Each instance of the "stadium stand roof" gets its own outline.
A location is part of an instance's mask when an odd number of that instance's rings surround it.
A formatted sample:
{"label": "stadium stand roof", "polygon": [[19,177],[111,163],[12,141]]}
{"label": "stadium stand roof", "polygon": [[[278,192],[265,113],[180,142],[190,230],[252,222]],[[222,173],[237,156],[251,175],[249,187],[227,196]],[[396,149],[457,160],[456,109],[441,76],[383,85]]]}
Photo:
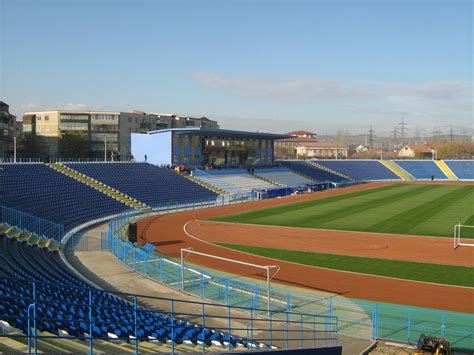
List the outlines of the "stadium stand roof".
{"label": "stadium stand roof", "polygon": [[189,135],[189,134],[205,136],[224,137],[249,138],[250,139],[268,139],[272,140],[289,138],[292,136],[285,134],[279,134],[259,132],[252,132],[232,130],[209,128],[197,128],[179,128],[165,129],[153,131],[148,132],[148,134],[156,134],[166,132],[172,132],[178,135]]}

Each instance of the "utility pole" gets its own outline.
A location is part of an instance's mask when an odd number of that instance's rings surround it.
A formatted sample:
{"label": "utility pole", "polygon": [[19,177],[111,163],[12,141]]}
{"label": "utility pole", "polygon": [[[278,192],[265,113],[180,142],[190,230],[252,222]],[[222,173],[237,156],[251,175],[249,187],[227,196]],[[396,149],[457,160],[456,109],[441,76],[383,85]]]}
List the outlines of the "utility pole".
{"label": "utility pole", "polygon": [[453,140],[453,128],[454,127],[450,126],[450,142],[453,142],[454,138]]}
{"label": "utility pole", "polygon": [[402,119],[400,123],[399,122],[401,137],[401,143],[408,143],[406,142],[405,141],[406,131],[407,131],[406,127],[407,125],[404,120],[404,117],[402,117]]}
{"label": "utility pole", "polygon": [[13,138],[14,153],[14,157],[13,162],[16,163],[17,161],[17,138],[15,135]]}
{"label": "utility pole", "polygon": [[107,160],[107,139],[105,133],[104,135],[104,162],[108,161]]}
{"label": "utility pole", "polygon": [[399,132],[397,126],[394,126],[394,128],[391,132],[392,136],[393,146],[395,149],[398,143],[398,134]]}
{"label": "utility pole", "polygon": [[435,140],[439,140],[442,133],[442,132],[439,127],[435,126],[433,130],[433,133]]}
{"label": "utility pole", "polygon": [[372,151],[373,147],[373,143],[374,135],[375,131],[372,129],[372,125],[371,124],[369,131],[369,146]]}

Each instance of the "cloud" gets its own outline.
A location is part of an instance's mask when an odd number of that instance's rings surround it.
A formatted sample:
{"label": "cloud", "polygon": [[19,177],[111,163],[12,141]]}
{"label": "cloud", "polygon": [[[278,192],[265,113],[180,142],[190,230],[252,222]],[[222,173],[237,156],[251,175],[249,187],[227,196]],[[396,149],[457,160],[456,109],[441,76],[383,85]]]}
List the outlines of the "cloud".
{"label": "cloud", "polygon": [[372,93],[365,88],[357,87],[350,84],[335,80],[328,80],[315,77],[297,77],[275,78],[237,77],[228,77],[210,73],[195,73],[193,76],[198,82],[207,87],[218,89],[222,89],[235,94],[243,98],[264,101],[299,103],[310,104],[335,99],[366,99],[370,97]]}
{"label": "cloud", "polygon": [[[466,112],[472,109],[473,98],[470,83],[459,81],[434,81],[412,84],[406,84],[387,82],[347,82],[317,77],[234,77],[202,72],[193,74],[194,79],[202,85],[211,88],[228,92],[241,98],[255,101],[296,104],[351,104],[355,111],[362,104],[366,106],[365,111],[381,110],[377,113],[391,113],[406,114],[417,111],[422,115],[421,111],[430,114],[436,112],[440,115],[455,112]],[[378,109],[379,106],[384,106],[384,109]]]}

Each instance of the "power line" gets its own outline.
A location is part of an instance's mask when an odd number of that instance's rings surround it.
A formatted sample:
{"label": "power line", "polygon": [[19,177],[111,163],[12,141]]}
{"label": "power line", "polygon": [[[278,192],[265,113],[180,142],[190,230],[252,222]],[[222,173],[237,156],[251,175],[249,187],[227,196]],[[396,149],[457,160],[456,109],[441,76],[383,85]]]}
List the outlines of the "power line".
{"label": "power line", "polygon": [[405,143],[406,131],[407,131],[406,127],[407,125],[404,120],[404,117],[402,117],[402,119],[400,123],[398,124],[400,127],[401,143]]}
{"label": "power line", "polygon": [[369,146],[371,150],[373,149],[373,145],[374,137],[375,137],[374,135],[375,131],[372,129],[372,125],[371,124],[369,131],[368,130],[369,134]]}
{"label": "power line", "polygon": [[395,127],[394,125],[394,129],[390,132],[391,134],[392,139],[394,142],[395,143],[397,142],[399,135],[399,131],[396,125]]}

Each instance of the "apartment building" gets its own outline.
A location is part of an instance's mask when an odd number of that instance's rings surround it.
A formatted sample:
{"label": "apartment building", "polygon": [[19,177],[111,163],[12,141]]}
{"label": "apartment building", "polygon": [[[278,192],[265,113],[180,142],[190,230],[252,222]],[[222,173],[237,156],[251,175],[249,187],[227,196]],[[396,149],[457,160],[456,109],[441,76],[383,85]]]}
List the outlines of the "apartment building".
{"label": "apartment building", "polygon": [[128,160],[131,155],[131,133],[141,133],[175,127],[199,127],[218,126],[216,121],[210,120],[204,117],[200,118],[168,114],[148,114],[144,112],[135,110],[130,112],[108,111],[87,111],[53,110],[52,111],[28,112],[23,116],[23,134],[29,134],[33,137],[42,137],[45,141],[48,157],[73,157],[72,152],[64,150],[64,143],[68,137],[79,137],[88,143],[89,154],[87,156],[103,157],[106,149],[108,159],[121,160]]}
{"label": "apartment building", "polygon": [[9,112],[9,105],[2,101],[0,101],[0,158],[13,157],[13,137],[15,136],[16,126],[16,117]]}

